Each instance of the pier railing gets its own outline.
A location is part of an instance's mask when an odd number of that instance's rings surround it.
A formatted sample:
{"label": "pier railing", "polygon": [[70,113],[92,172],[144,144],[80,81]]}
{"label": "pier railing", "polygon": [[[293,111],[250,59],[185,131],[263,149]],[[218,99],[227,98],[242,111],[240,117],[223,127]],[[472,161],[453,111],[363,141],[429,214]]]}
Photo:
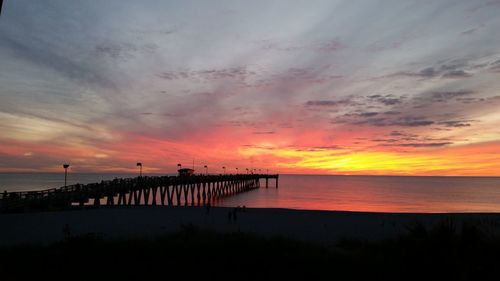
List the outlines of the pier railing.
{"label": "pier railing", "polygon": [[265,179],[265,186],[269,187],[269,179],[274,179],[277,189],[279,175],[259,174],[238,174],[234,175],[198,175],[182,177],[176,176],[146,176],[131,178],[123,178],[88,184],[77,184],[68,186],[37,191],[9,192],[0,193],[0,212],[19,212],[33,210],[48,210],[87,206],[144,205],[183,206],[197,206],[206,205],[218,199],[259,188],[261,179]]}

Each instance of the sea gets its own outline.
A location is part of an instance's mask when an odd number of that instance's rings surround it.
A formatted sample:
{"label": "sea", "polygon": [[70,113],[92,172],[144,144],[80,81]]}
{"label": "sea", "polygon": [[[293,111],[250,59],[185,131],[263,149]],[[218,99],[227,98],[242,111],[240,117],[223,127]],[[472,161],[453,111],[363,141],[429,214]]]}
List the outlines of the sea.
{"label": "sea", "polygon": [[[459,212],[500,212],[500,177],[451,177],[377,176],[308,175],[285,175],[279,177],[278,187],[276,188],[274,180],[269,180],[269,187],[265,188],[265,181],[261,180],[261,188],[225,198],[213,204],[219,206],[232,207],[243,206],[251,208],[278,208],[318,210],[358,211],[381,212],[403,212],[436,213]],[[64,186],[64,174],[48,173],[16,173],[10,174],[0,173],[0,192],[6,191],[16,191],[39,190]],[[69,173],[67,181],[68,185],[79,183],[84,184],[119,178],[136,177],[132,174],[76,173]]]}

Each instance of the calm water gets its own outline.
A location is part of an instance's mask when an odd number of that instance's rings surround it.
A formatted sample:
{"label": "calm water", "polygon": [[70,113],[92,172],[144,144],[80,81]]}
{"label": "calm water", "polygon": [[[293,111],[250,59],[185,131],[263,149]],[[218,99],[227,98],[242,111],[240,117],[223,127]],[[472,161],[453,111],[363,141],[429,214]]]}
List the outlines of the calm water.
{"label": "calm water", "polygon": [[[380,176],[323,176],[301,175],[281,175],[278,190],[274,186],[274,180],[269,180],[270,187],[266,190],[263,180],[260,189],[226,198],[215,204],[221,206],[232,206],[244,205],[248,207],[269,208],[282,208],[328,210],[372,211],[383,212],[500,212],[500,177],[402,177]],[[11,191],[43,189],[64,185],[64,174],[0,174],[0,191],[5,190]],[[67,184],[96,182],[117,177],[131,177],[137,175],[123,174],[69,174]]]}

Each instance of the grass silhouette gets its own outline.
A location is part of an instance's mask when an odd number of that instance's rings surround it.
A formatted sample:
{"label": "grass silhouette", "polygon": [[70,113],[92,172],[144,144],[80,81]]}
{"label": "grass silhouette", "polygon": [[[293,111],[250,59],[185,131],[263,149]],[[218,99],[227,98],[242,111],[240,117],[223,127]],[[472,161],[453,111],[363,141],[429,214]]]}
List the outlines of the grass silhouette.
{"label": "grass silhouette", "polygon": [[451,220],[444,220],[429,229],[418,223],[408,226],[408,232],[398,238],[380,241],[365,241],[346,239],[328,247],[305,243],[281,237],[266,238],[244,233],[218,233],[186,226],[179,232],[159,237],[119,239],[105,239],[96,235],[69,237],[64,241],[49,245],[22,245],[0,248],[2,280],[48,279],[55,280],[69,279],[76,280],[108,279],[113,280],[146,280],[175,278],[213,280],[254,280],[263,279],[286,280],[367,280],[498,280],[496,265],[500,264],[500,238],[485,231],[472,224],[457,225]]}

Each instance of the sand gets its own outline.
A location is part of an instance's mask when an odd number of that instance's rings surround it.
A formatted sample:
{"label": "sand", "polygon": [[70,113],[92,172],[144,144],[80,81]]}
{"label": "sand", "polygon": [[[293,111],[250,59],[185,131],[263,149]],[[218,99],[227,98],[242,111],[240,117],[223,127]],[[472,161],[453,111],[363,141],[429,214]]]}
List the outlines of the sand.
{"label": "sand", "polygon": [[337,211],[316,211],[281,209],[254,209],[238,210],[234,219],[233,212],[234,208],[211,208],[209,212],[204,207],[153,207],[149,206],[135,207],[107,207],[92,209],[0,215],[0,245],[10,245],[22,243],[50,243],[64,239],[64,227],[68,224],[70,235],[94,234],[107,238],[143,236],[151,237],[180,230],[183,225],[192,225],[200,228],[223,232],[231,232],[240,231],[265,236],[281,236],[324,245],[331,245],[343,238],[370,240],[393,238],[405,233],[408,227],[417,222],[430,226],[445,219],[451,218],[458,227],[465,222],[473,223],[490,233],[500,233],[500,213],[428,214],[351,212]]}

